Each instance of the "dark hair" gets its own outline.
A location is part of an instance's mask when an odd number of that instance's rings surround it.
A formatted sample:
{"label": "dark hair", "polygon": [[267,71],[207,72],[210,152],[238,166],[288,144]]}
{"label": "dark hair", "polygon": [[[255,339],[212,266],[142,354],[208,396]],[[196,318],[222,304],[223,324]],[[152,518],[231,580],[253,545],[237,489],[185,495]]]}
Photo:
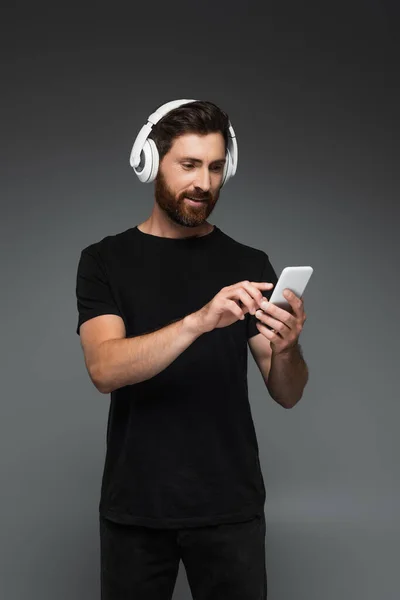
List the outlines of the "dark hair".
{"label": "dark hair", "polygon": [[229,119],[228,115],[212,102],[206,101],[195,101],[186,104],[174,109],[168,113],[153,127],[151,132],[148,137],[154,141],[158,149],[160,161],[170,149],[175,138],[186,133],[191,133],[206,134],[220,131],[223,136],[225,143],[225,152],[228,145],[229,127]]}

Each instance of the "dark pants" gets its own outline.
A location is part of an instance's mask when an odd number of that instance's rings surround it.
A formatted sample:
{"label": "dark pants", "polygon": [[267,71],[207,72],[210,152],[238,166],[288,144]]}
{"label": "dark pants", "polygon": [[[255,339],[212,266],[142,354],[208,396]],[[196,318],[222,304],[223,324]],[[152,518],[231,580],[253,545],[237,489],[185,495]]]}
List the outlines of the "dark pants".
{"label": "dark pants", "polygon": [[250,521],[202,527],[179,529],[156,529],[133,525],[124,525],[113,522],[100,516],[101,590],[101,600],[171,600],[175,586],[181,558],[184,565],[193,600],[265,600],[267,596],[267,581],[265,561],[265,539],[266,525],[264,514]]}

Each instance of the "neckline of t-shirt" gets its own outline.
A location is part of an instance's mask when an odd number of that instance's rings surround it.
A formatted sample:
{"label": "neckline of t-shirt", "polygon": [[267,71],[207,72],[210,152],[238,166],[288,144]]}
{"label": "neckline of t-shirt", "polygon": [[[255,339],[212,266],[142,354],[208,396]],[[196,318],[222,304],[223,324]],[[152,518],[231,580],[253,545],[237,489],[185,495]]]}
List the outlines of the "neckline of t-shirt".
{"label": "neckline of t-shirt", "polygon": [[143,239],[147,239],[151,241],[155,241],[168,244],[181,244],[185,243],[189,244],[198,243],[205,243],[209,240],[215,237],[220,230],[216,225],[214,225],[212,231],[207,234],[200,236],[190,236],[182,238],[173,238],[158,236],[141,231],[138,226],[133,227],[137,235],[141,236]]}

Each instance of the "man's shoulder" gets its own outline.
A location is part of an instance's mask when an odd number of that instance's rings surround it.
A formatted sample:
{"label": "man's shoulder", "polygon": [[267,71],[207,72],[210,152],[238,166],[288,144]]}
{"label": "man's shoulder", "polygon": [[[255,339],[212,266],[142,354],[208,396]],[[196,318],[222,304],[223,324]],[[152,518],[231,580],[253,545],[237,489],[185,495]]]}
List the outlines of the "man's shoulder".
{"label": "man's shoulder", "polygon": [[131,239],[133,227],[131,227],[123,231],[112,234],[107,235],[85,246],[82,250],[82,252],[94,255],[95,256],[105,256],[111,252],[116,252],[120,246],[121,243],[123,243],[129,239]]}
{"label": "man's shoulder", "polygon": [[251,260],[255,260],[264,261],[266,256],[266,252],[258,248],[252,246],[236,239],[221,231],[223,240],[225,244],[229,247],[231,251]]}

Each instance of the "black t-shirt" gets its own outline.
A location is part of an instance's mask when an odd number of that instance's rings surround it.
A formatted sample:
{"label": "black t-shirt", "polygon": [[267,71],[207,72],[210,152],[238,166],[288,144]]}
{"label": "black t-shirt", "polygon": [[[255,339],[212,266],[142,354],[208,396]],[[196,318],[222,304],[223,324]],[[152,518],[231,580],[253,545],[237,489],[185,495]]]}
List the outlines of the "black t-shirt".
{"label": "black t-shirt", "polygon": [[[152,527],[177,528],[245,521],[263,513],[266,494],[259,459],[258,445],[248,397],[247,373],[248,339],[258,333],[255,317],[247,313],[245,319],[201,335],[164,370],[146,381],[122,387],[112,392],[107,425],[107,445],[99,508],[102,515],[118,522]],[[244,280],[276,283],[277,277],[266,253],[237,242],[215,226],[211,233],[198,237],[174,239],[147,234],[134,227],[90,245],[82,250],[77,271],[76,294],[79,315],[77,333],[82,322],[103,314],[117,314],[124,320],[127,338],[155,331],[198,310],[211,300],[222,288]],[[273,291],[262,292],[268,299]]]}

